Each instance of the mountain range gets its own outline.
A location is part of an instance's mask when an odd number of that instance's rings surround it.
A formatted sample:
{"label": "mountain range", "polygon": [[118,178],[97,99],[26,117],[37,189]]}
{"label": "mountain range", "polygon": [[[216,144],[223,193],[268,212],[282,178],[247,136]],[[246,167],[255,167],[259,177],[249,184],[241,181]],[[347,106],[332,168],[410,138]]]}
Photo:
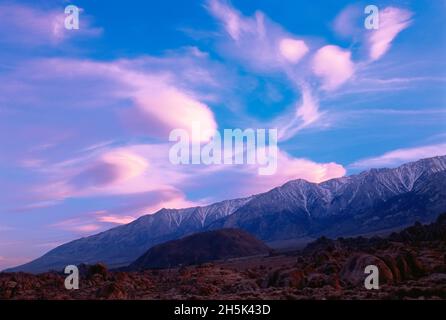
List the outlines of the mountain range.
{"label": "mountain range", "polygon": [[446,211],[446,156],[439,156],[405,164],[399,167],[390,169],[372,169],[359,174],[330,180],[320,183],[312,183],[300,179],[291,181],[270,191],[246,198],[222,201],[208,206],[179,209],[162,209],[153,214],[143,216],[129,224],[120,226],[101,233],[69,242],[50,251],[41,257],[26,264],[5,271],[11,272],[20,271],[36,273],[52,270],[60,270],[70,264],[91,264],[102,262],[111,267],[119,267],[129,265],[153,246],[198,232],[226,228],[239,228],[276,247],[291,241],[306,241],[320,236],[337,237],[371,234],[403,228],[417,221],[425,223],[431,222],[442,212]]}

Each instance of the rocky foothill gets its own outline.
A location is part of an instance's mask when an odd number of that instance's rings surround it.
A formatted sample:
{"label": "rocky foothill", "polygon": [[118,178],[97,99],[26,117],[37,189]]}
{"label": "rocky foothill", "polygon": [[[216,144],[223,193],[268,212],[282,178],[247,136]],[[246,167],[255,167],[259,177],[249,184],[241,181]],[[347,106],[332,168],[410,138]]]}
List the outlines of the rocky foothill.
{"label": "rocky foothill", "polygon": [[[64,286],[65,274],[53,272],[36,275],[21,273],[0,273],[0,299],[446,299],[446,215],[441,215],[436,222],[429,225],[418,224],[384,238],[375,237],[371,238],[358,237],[333,240],[321,238],[299,251],[216,261],[199,265],[164,269],[132,272],[110,271],[104,265],[80,266],[80,290],[67,290]],[[364,289],[364,267],[371,264],[377,265],[380,272],[380,287],[377,291]]]}

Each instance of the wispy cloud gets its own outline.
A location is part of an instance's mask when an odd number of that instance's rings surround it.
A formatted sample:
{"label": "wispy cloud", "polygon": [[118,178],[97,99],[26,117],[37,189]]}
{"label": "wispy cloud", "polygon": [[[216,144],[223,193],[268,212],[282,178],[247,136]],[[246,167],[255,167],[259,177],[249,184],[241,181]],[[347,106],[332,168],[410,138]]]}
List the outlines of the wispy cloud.
{"label": "wispy cloud", "polygon": [[375,157],[368,158],[356,161],[349,166],[350,168],[359,169],[363,169],[385,167],[394,167],[406,162],[414,161],[418,160],[422,158],[434,157],[435,156],[446,155],[446,144],[434,144],[436,145],[419,146],[419,147],[400,149],[390,151],[382,155]]}
{"label": "wispy cloud", "polygon": [[321,116],[321,112],[319,110],[319,103],[317,99],[313,94],[311,90],[307,85],[302,85],[302,97],[300,102],[296,103],[296,109],[295,113],[291,117],[287,115],[279,120],[276,125],[279,129],[279,141],[285,141],[291,138],[296,135],[299,131],[319,120]]}
{"label": "wispy cloud", "polygon": [[349,5],[337,15],[332,25],[335,32],[342,37],[348,38],[358,45],[366,47],[368,56],[367,58],[362,58],[363,62],[373,62],[383,57],[391,47],[392,43],[401,31],[409,27],[412,22],[413,13],[406,9],[390,6],[385,7],[379,6],[379,20],[378,29],[372,29],[368,30],[364,28],[364,19],[365,17],[363,8],[358,4]]}
{"label": "wispy cloud", "polygon": [[[377,91],[406,90],[408,83],[417,79],[394,78],[380,81],[379,74],[375,74],[376,80],[364,79],[365,71],[372,62],[383,57],[398,34],[410,25],[412,13],[407,10],[394,7],[380,8],[380,25],[378,30],[365,30],[363,24],[364,14],[360,7],[353,5],[348,7],[340,13],[333,24],[335,31],[352,40],[352,45],[347,49],[330,43],[321,46],[321,42],[291,34],[260,11],[251,16],[245,16],[226,1],[216,0],[209,0],[206,5],[211,14],[221,23],[227,36],[218,40],[218,47],[224,55],[238,60],[243,66],[261,74],[282,72],[300,97],[294,104],[295,110],[279,116],[274,122],[280,124],[282,141],[292,138],[301,130],[320,124],[325,119],[321,114],[319,102],[326,97]],[[353,57],[353,50],[355,50],[355,61]]]}
{"label": "wispy cloud", "polygon": [[349,5],[337,15],[332,24],[333,30],[339,35],[344,38],[355,38],[361,32],[363,27],[362,22],[363,13],[359,5]]}
{"label": "wispy cloud", "polygon": [[240,60],[245,66],[249,67],[258,72],[274,72],[281,71],[302,61],[302,58],[308,54],[310,48],[306,40],[296,35],[293,35],[285,30],[280,25],[270,20],[262,11],[257,11],[253,16],[249,17],[243,15],[226,1],[216,0],[207,0],[207,6],[208,10],[217,20],[221,22],[225,31],[228,36],[218,40],[218,45],[224,54],[230,57]]}
{"label": "wispy cloud", "polygon": [[[291,180],[302,179],[312,182],[317,183],[331,179],[341,177],[346,174],[346,169],[341,165],[334,162],[324,163],[320,163],[304,158],[296,158],[283,151],[279,151],[278,156],[278,170],[274,175],[268,176],[257,176],[253,175],[248,178],[244,184],[243,189],[249,194],[264,192],[273,188],[281,185]],[[252,184],[248,182],[252,180]]]}
{"label": "wispy cloud", "polygon": [[375,60],[380,58],[390,49],[392,42],[400,32],[408,27],[411,23],[412,14],[410,11],[394,7],[387,7],[379,11],[379,28],[376,30],[371,30],[368,40],[370,48],[369,49],[370,59]]}
{"label": "wispy cloud", "polygon": [[385,78],[364,78],[360,81],[369,84],[378,84],[382,85],[397,84],[418,83],[421,82],[446,82],[446,77],[425,77],[419,76],[421,77],[407,77]]}
{"label": "wispy cloud", "polygon": [[7,268],[25,263],[29,261],[30,261],[30,257],[16,256],[10,256],[4,257],[6,256],[0,256],[0,271],[1,271]]}
{"label": "wispy cloud", "polygon": [[12,231],[15,229],[12,227],[4,225],[0,225],[0,231]]}
{"label": "wispy cloud", "polygon": [[236,10],[231,7],[227,4],[220,1],[211,1],[213,0],[207,2],[207,6],[210,12],[224,24],[225,29],[228,33],[234,40],[238,41],[242,32],[248,31],[248,32],[252,31],[252,27],[246,20],[242,18],[241,14]]}
{"label": "wispy cloud", "polygon": [[180,171],[169,163],[168,156],[168,145],[152,145],[148,144],[106,148],[88,153],[82,156],[51,164],[47,164],[45,168],[38,169],[48,180],[41,186],[36,186],[34,192],[44,199],[51,200],[64,199],[68,197],[85,197],[140,193],[169,188],[180,180],[183,175]]}
{"label": "wispy cloud", "polygon": [[237,60],[246,68],[261,75],[266,73],[277,74],[282,74],[299,96],[299,100],[293,103],[294,109],[290,112],[278,116],[272,122],[280,128],[280,140],[283,141],[293,137],[297,132],[314,124],[321,119],[319,110],[318,97],[318,88],[313,88],[315,74],[323,79],[323,89],[334,90],[351,77],[354,71],[349,52],[336,46],[326,46],[315,52],[314,48],[316,45],[311,40],[292,34],[270,19],[263,13],[258,11],[251,17],[244,16],[227,2],[219,0],[209,0],[207,7],[211,14],[221,22],[228,36],[218,40],[218,46],[224,55]]}
{"label": "wispy cloud", "polygon": [[81,28],[75,32],[71,32],[64,27],[65,16],[63,10],[53,10],[49,11],[25,5],[8,3],[10,4],[0,4],[0,43],[16,44],[28,46],[36,46],[40,45],[53,46],[58,44],[74,36],[97,36],[101,34],[102,30],[91,26],[91,18],[87,16],[83,17]]}
{"label": "wispy cloud", "polygon": [[[75,101],[77,108],[84,106],[89,107],[114,104],[128,100],[132,101],[134,106],[132,116],[143,122],[148,129],[152,128],[151,133],[165,136],[174,128],[183,128],[189,130],[192,122],[196,121],[200,122],[202,127],[210,132],[215,131],[217,125],[212,111],[208,106],[195,97],[193,93],[175,85],[175,77],[171,70],[152,71],[135,68],[143,68],[140,61],[129,61],[99,62],[88,60],[64,59],[44,59],[27,63],[13,73],[7,75],[9,79],[16,79],[16,85],[0,89],[3,95],[3,99],[10,102],[13,96],[17,105],[28,103],[34,105],[45,101],[48,108],[53,99],[51,86],[66,84],[65,88],[70,88],[72,83],[86,84],[82,86],[76,85],[79,90],[83,90],[81,99]],[[67,94],[69,97],[68,89],[64,89],[59,95]],[[39,74],[35,78],[29,77],[29,73]],[[107,94],[100,94],[103,90],[106,90]],[[17,98],[20,91],[22,98]]]}
{"label": "wispy cloud", "polygon": [[98,220],[102,222],[117,224],[127,224],[135,220],[136,218],[133,216],[128,216],[110,215],[99,216]]}
{"label": "wispy cloud", "polygon": [[84,219],[80,218],[72,218],[74,219],[69,219],[61,221],[52,225],[52,227],[68,231],[72,231],[77,232],[83,234],[90,234],[97,231],[101,229],[101,226],[97,224],[87,223],[86,223]]}

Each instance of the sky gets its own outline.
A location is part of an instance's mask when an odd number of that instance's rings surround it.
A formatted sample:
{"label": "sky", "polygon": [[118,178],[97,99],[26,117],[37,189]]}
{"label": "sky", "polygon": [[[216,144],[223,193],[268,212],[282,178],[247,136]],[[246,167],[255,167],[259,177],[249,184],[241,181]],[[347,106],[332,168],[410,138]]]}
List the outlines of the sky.
{"label": "sky", "polygon": [[[112,1],[82,0],[0,1],[0,270],[30,261],[62,243],[97,233],[165,208],[184,208],[264,192],[295,178],[318,182],[355,173],[375,167],[392,167],[422,158],[446,154],[446,9],[446,1],[322,1],[272,0]],[[174,165],[169,160],[169,133],[176,128],[187,130],[196,122],[212,132],[227,129],[278,129],[278,167],[274,175],[259,176],[256,165]],[[65,7],[71,4],[80,8],[79,29],[65,29]],[[371,4],[379,9],[378,29],[366,29],[364,8]]]}

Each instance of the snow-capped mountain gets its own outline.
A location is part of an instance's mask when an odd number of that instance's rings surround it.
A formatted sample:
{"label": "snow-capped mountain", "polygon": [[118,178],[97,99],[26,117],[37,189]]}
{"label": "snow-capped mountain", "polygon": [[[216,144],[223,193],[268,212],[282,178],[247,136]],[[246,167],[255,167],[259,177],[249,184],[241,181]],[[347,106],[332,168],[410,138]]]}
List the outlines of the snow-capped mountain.
{"label": "snow-capped mountain", "polygon": [[143,216],[128,224],[117,227],[98,234],[70,242],[57,247],[41,257],[31,262],[9,270],[31,272],[35,273],[50,270],[59,270],[70,264],[104,262],[110,267],[124,266],[130,263],[152,246],[202,230],[206,226],[219,219],[232,213],[251,199],[249,198],[242,199],[228,200],[202,207],[195,207],[183,209],[162,209],[153,214]]}
{"label": "snow-capped mountain", "polygon": [[416,221],[427,222],[433,220],[440,213],[446,210],[446,155],[406,164],[394,169],[372,169],[357,175],[335,179],[316,184],[301,180],[291,181],[266,193],[258,195],[231,215],[213,223],[210,228],[236,227],[244,229],[264,240],[271,241],[293,239],[304,237],[332,236],[345,236],[403,227]]}
{"label": "snow-capped mountain", "polygon": [[224,201],[207,206],[182,209],[163,209],[152,215],[146,215],[128,224],[85,238],[79,239],[55,248],[43,256],[29,263],[10,270],[15,271],[41,272],[51,269],[60,269],[69,264],[104,262],[110,266],[118,266],[127,265],[154,245],[203,230],[233,227],[244,229],[261,239],[269,242],[325,236],[346,236],[378,232],[391,229],[401,228],[416,221],[429,222],[435,219],[439,213],[446,212],[446,155],[405,164],[395,169],[374,169],[355,175],[334,179],[317,184],[301,180],[294,180],[267,192],[248,198]]}

